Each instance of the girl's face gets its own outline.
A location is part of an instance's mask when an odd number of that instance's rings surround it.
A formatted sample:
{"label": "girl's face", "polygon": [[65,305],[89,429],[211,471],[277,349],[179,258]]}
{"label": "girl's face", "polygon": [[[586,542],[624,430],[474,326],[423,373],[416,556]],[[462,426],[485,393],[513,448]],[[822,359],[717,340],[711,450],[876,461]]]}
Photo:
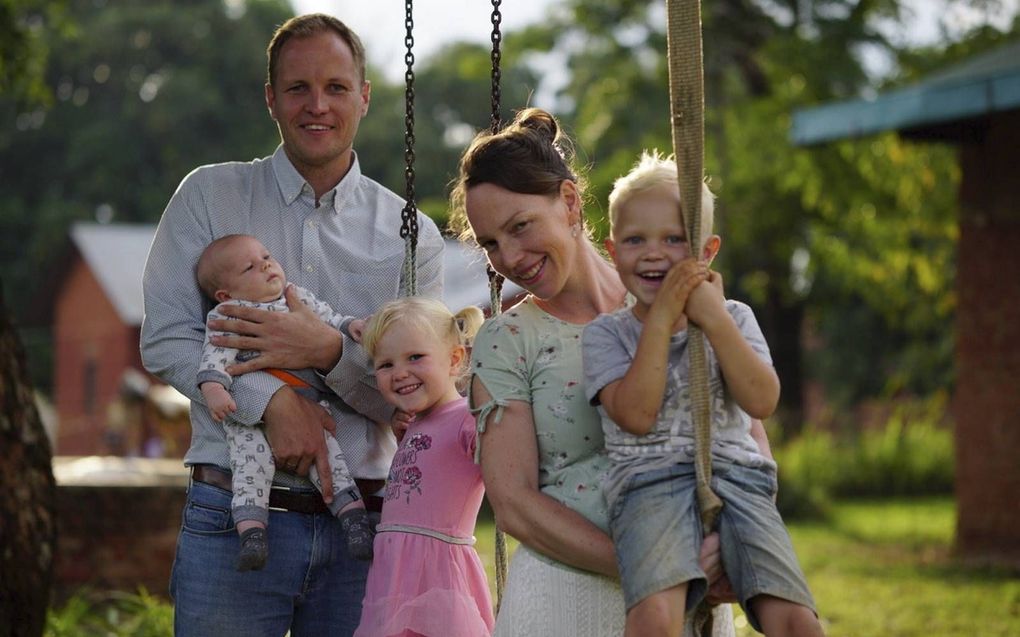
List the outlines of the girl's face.
{"label": "girl's face", "polygon": [[565,180],[561,185],[560,192],[554,196],[516,193],[491,183],[477,185],[467,191],[465,201],[467,216],[477,242],[485,251],[492,268],[540,299],[551,299],[568,286],[574,273],[574,264],[581,241],[587,240],[580,231],[580,197],[573,182]]}
{"label": "girl's face", "polygon": [[463,346],[450,344],[419,328],[406,322],[397,322],[388,328],[378,343],[374,360],[377,385],[387,402],[412,415],[423,415],[433,408],[459,398],[455,383],[460,371],[465,352]]}

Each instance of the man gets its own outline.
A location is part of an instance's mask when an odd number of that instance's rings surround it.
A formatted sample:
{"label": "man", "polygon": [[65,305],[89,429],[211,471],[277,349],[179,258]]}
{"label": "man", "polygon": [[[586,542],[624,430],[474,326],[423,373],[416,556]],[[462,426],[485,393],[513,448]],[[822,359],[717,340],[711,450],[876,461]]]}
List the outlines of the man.
{"label": "man", "polygon": [[[235,318],[209,326],[235,333],[217,344],[257,351],[259,356],[227,370],[236,375],[232,390],[237,406],[233,419],[249,426],[264,423],[277,468],[270,501],[269,560],[263,571],[239,572],[233,568],[239,542],[230,517],[229,466],[224,430],[209,416],[196,382],[208,307],[195,281],[194,268],[202,248],[223,234],[246,233],[259,237],[295,282],[346,315],[365,316],[399,292],[404,247],[399,231],[404,200],[361,174],[352,143],[371,99],[363,46],[357,36],[336,18],[319,14],[295,17],[278,28],[269,46],[266,103],[283,142],[272,156],[259,160],[200,167],[187,176],[172,197],[159,224],[144,272],[145,315],[141,347],[144,366],[191,398],[192,444],[184,459],[193,472],[171,580],[176,636],[283,635],[289,630],[292,637],[350,635],[357,626],[368,565],[347,555],[339,526],[305,476],[311,464],[328,468],[323,429],[335,429],[326,412],[263,368],[316,368],[345,411],[335,430],[365,499],[380,489],[396,445],[388,428],[373,423],[390,420],[392,413],[375,390],[370,367],[361,347],[324,323],[288,293],[289,313],[271,313],[246,307],[224,312]],[[418,284],[420,294],[439,297],[442,283],[442,239],[432,220],[419,213]],[[320,469],[324,493],[330,493],[328,469]]]}

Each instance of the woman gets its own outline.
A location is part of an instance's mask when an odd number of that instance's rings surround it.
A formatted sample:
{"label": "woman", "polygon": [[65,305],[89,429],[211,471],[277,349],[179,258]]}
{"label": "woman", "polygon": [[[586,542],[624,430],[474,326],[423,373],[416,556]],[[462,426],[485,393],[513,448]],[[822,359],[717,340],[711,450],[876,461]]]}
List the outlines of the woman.
{"label": "woman", "polygon": [[[603,450],[603,436],[597,412],[584,398],[580,340],[583,327],[599,314],[614,311],[625,304],[625,291],[612,265],[604,259],[585,232],[582,213],[583,183],[569,164],[569,151],[553,116],[539,109],[526,109],[499,134],[481,133],[464,153],[452,199],[454,214],[451,222],[464,238],[472,238],[485,251],[492,268],[530,293],[524,301],[483,326],[473,345],[470,401],[479,418],[482,473],[498,526],[521,542],[509,568],[508,580],[494,635],[616,637],[623,634],[625,610],[600,482],[610,466]],[[706,539],[700,562],[712,580],[721,575],[717,538]],[[732,613],[727,605],[716,610],[715,635],[733,635]]]}

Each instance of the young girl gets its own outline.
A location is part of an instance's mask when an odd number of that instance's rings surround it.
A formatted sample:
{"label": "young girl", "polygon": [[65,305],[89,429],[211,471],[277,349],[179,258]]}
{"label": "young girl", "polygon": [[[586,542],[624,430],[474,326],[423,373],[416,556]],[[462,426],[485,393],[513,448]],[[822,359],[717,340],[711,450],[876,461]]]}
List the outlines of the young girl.
{"label": "young girl", "polygon": [[390,468],[381,519],[374,545],[374,561],[369,572],[360,625],[354,637],[475,637],[491,634],[494,622],[491,599],[484,570],[473,547],[473,531],[484,490],[479,467],[473,462],[476,442],[475,421],[455,385],[464,370],[467,343],[482,323],[482,312],[473,306],[453,315],[441,302],[417,296],[387,302],[369,321],[363,336],[363,346],[373,361],[378,386],[385,399],[412,419]]}

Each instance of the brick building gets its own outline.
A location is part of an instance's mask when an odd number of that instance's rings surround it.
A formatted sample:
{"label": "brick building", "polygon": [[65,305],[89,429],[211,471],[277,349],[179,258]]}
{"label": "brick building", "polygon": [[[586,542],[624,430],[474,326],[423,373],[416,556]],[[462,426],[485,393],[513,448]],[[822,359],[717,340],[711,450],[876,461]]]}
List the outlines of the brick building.
{"label": "brick building", "polygon": [[955,144],[958,149],[962,178],[959,191],[956,334],[956,384],[953,400],[956,444],[957,552],[965,558],[1020,566],[1020,434],[1020,391],[1016,388],[1020,377],[1020,183],[1015,172],[1020,155],[1020,43],[1012,43],[945,70],[917,85],[880,94],[875,99],[848,101],[796,112],[792,132],[795,143],[806,145],[894,130],[907,139]]}
{"label": "brick building", "polygon": [[110,422],[117,419],[113,406],[132,393],[144,392],[149,382],[142,366],[138,347],[142,317],[141,274],[154,229],[151,225],[107,225],[82,223],[72,226],[70,242],[52,304],[54,351],[54,400],[59,424],[55,450],[56,455],[126,455],[140,452],[142,431],[119,421],[111,427]]}

